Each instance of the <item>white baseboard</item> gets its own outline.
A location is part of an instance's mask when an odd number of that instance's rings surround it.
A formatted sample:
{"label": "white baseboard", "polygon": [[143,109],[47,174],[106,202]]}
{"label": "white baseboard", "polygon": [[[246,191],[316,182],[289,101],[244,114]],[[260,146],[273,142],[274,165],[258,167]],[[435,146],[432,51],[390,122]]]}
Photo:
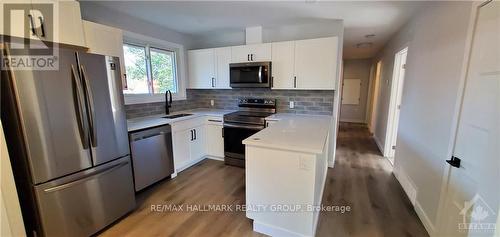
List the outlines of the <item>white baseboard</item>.
{"label": "white baseboard", "polygon": [[377,146],[382,154],[384,154],[384,150],[382,145],[381,144],[381,143],[378,138],[374,135],[373,138]]}
{"label": "white baseboard", "polygon": [[261,223],[254,221],[253,224],[253,230],[256,232],[275,237],[307,237],[307,235],[303,235],[299,233],[293,232],[290,231],[282,228],[266,224]]}
{"label": "white baseboard", "polygon": [[404,171],[399,165],[395,165],[393,169],[393,173],[396,178],[402,187],[413,206],[415,206],[416,202],[417,190],[414,185],[410,178],[408,177]]}
{"label": "white baseboard", "polygon": [[223,161],[224,161],[224,158],[222,157],[211,156],[207,155],[206,157],[205,155],[205,158],[214,160]]}
{"label": "white baseboard", "polygon": [[435,231],[436,231],[435,227],[428,217],[424,210],[422,208],[419,202],[417,201],[415,205],[415,210],[419,218],[422,222],[430,237],[437,237]]}

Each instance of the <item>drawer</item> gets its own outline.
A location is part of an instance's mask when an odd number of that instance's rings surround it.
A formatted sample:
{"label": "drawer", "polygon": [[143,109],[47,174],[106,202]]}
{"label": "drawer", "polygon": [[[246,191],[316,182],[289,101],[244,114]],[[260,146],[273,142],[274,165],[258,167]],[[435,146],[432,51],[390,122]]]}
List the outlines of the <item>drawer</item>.
{"label": "drawer", "polygon": [[213,116],[206,116],[205,121],[206,124],[217,125],[222,125],[223,123],[223,117]]}
{"label": "drawer", "polygon": [[178,121],[171,123],[173,133],[174,132],[181,131],[193,128],[194,127],[202,125],[205,123],[205,116],[199,116],[197,117],[196,117],[184,120]]}

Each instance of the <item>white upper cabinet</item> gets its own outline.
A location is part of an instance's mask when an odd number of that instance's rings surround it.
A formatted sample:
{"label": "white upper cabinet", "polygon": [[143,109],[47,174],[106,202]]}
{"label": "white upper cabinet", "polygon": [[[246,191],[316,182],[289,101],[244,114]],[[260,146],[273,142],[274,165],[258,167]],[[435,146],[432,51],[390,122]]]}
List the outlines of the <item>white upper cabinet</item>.
{"label": "white upper cabinet", "polygon": [[232,63],[246,62],[271,61],[271,43],[266,43],[264,44],[254,44],[250,45],[232,46]]}
{"label": "white upper cabinet", "polygon": [[231,62],[231,47],[225,47],[223,48],[217,48],[215,49],[216,65],[216,75],[214,83],[214,88],[221,89],[230,89],[229,72],[229,65]]}
{"label": "white upper cabinet", "polygon": [[188,51],[189,88],[194,89],[226,89],[230,88],[229,81],[229,65],[231,62],[231,47],[226,47],[222,48],[217,48],[194,50]]}
{"label": "white upper cabinet", "polygon": [[[0,15],[1,19],[9,18],[9,31],[3,22],[0,27],[0,34],[8,35],[23,38],[28,38],[59,43],[81,47],[86,47],[85,37],[84,37],[82,20],[80,10],[80,5],[78,1],[35,0],[31,1],[28,0],[24,1],[19,1],[15,2],[25,4],[25,6],[19,5],[15,6],[11,4],[0,4]],[[14,7],[14,9],[9,8]]]}
{"label": "white upper cabinet", "polygon": [[280,42],[272,43],[272,65],[273,89],[294,89],[294,77],[295,41],[287,41],[285,42]]}
{"label": "white upper cabinet", "polygon": [[338,41],[337,37],[329,37],[327,38],[323,38],[304,40],[295,41],[295,65],[296,87],[300,89],[329,89],[333,90],[335,86],[338,50]]}
{"label": "white upper cabinet", "polygon": [[112,56],[119,57],[120,59],[120,67],[123,85],[126,88],[126,81],[124,76],[125,72],[124,58],[123,45],[123,33],[121,29],[116,28],[103,25],[88,21],[83,21],[83,25],[85,37],[85,41],[88,48],[88,52],[93,53]]}
{"label": "white upper cabinet", "polygon": [[201,49],[199,50],[192,50],[188,51],[188,64],[189,84],[189,88],[196,89],[209,89],[214,87],[215,81],[215,70],[216,66],[215,57],[215,49]]}

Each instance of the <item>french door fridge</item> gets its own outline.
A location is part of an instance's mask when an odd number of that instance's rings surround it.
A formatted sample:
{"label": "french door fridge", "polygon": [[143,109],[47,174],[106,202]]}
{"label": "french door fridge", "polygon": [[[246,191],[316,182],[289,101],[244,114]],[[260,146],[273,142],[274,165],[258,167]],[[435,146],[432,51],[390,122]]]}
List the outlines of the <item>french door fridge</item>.
{"label": "french door fridge", "polygon": [[[58,57],[59,69],[50,71],[38,70],[15,70],[5,67],[1,72],[1,120],[3,124],[24,220],[28,236],[87,236],[92,235],[135,208],[135,201],[126,124],[118,58],[100,55],[84,53],[65,48],[60,48]],[[7,47],[2,47],[2,59],[9,59]],[[30,55],[29,48],[25,53]]]}

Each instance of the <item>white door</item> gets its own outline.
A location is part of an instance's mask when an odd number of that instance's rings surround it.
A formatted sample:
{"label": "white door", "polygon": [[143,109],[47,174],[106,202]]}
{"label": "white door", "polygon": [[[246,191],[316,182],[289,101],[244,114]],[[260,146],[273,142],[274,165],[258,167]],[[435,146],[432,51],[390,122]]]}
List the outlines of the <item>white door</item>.
{"label": "white door", "polygon": [[500,40],[500,2],[493,1],[479,8],[477,18],[470,57],[461,110],[454,150],[454,156],[462,160],[459,168],[449,167],[445,208],[441,220],[441,236],[493,236],[495,231],[493,228],[499,217],[500,187],[499,189],[500,173],[500,50],[499,44]]}
{"label": "white door", "polygon": [[255,61],[253,62],[264,61],[271,61],[271,43],[266,43],[264,44],[258,44],[246,45],[236,46],[232,47],[232,63],[246,62]]}
{"label": "white door", "polygon": [[373,88],[371,114],[370,123],[369,127],[370,133],[375,134],[375,130],[377,121],[378,103],[380,84],[380,76],[382,63],[380,60],[376,65],[375,75],[374,79]]}
{"label": "white door", "polygon": [[188,130],[173,132],[173,146],[174,164],[175,170],[178,172],[188,164],[190,160],[190,150],[191,136],[191,132],[188,128]]}
{"label": "white door", "polygon": [[305,89],[334,89],[335,83],[337,63],[338,49],[338,37],[331,37],[327,38],[323,38],[295,41],[295,66],[296,88]]}
{"label": "white door", "polygon": [[190,145],[190,160],[193,161],[197,160],[205,156],[205,139],[204,135],[205,135],[204,127],[205,126],[201,125],[192,129],[194,134],[193,140]]}
{"label": "white door", "polygon": [[206,134],[207,136],[205,137],[207,146],[207,151],[208,155],[218,157],[224,157],[224,141],[222,135],[222,131],[223,127],[222,125],[208,124],[206,127]]}
{"label": "white door", "polygon": [[205,89],[214,88],[213,83],[215,79],[215,56],[214,49],[203,49],[199,50],[192,50],[188,51],[188,58],[189,88],[198,89]]}
{"label": "white door", "polygon": [[214,82],[215,86],[215,88],[222,89],[231,89],[230,85],[229,74],[229,65],[231,62],[231,47],[225,47],[223,48],[216,48],[215,50],[216,64],[216,74]]}
{"label": "white door", "polygon": [[272,70],[273,84],[272,89],[294,89],[294,70],[295,48],[295,41],[287,41],[283,42],[272,43]]}
{"label": "white door", "polygon": [[390,158],[391,163],[394,162],[393,158],[395,154],[397,135],[400,113],[402,97],[404,81],[406,60],[407,56],[407,47],[396,54],[393,75],[393,83],[391,89],[390,107],[389,110],[390,111],[388,124],[387,141],[391,141],[386,146],[384,150],[388,152],[384,155]]}

